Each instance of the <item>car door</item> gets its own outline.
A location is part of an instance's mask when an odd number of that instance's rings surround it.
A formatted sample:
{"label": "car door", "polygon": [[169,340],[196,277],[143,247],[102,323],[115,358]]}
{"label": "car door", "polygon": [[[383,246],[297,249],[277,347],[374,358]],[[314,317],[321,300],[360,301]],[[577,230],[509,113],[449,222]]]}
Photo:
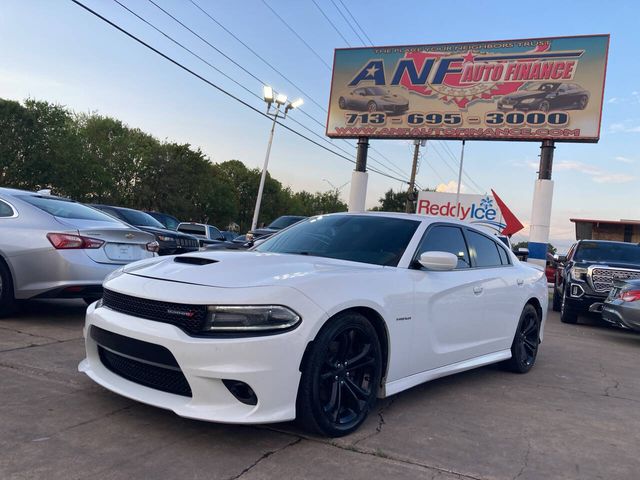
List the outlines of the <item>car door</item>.
{"label": "car door", "polygon": [[499,241],[474,229],[466,228],[465,234],[473,267],[478,274],[478,285],[481,292],[483,308],[482,346],[477,353],[484,354],[496,352],[510,347],[513,338],[514,324],[520,316],[525,294],[524,285],[524,278],[521,271],[513,266],[509,256]]}
{"label": "car door", "polygon": [[[412,266],[412,276],[414,288],[414,306],[413,310],[414,332],[413,336],[411,373],[413,374],[451,364],[477,356],[486,351],[486,333],[484,327],[485,298],[482,289],[483,281],[486,275],[481,270],[473,268],[466,240],[461,226],[447,223],[438,223],[430,226],[425,233],[415,254]],[[452,253],[458,257],[458,264],[455,270],[448,271],[435,271],[427,270],[416,262],[420,254],[427,251],[442,251]]]}
{"label": "car door", "polygon": [[556,96],[551,105],[555,108],[562,108],[566,106],[571,103],[569,99],[570,95],[569,94],[567,85],[563,84],[558,87],[556,91]]}

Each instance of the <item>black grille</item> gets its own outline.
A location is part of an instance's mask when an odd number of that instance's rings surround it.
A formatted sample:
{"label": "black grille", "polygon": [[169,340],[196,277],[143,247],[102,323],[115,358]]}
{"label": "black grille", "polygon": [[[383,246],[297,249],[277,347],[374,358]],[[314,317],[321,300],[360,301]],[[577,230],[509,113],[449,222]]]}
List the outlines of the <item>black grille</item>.
{"label": "black grille", "polygon": [[170,324],[176,325],[187,333],[194,335],[201,333],[206,319],[207,307],[203,305],[194,305],[174,303],[151,300],[135,297],[111,291],[105,289],[103,295],[103,305],[113,310],[133,316]]}
{"label": "black grille", "polygon": [[181,371],[160,367],[119,355],[106,349],[99,345],[98,350],[100,359],[104,366],[114,373],[126,379],[145,386],[166,392],[184,396],[191,397],[192,393],[189,385],[185,377]]}

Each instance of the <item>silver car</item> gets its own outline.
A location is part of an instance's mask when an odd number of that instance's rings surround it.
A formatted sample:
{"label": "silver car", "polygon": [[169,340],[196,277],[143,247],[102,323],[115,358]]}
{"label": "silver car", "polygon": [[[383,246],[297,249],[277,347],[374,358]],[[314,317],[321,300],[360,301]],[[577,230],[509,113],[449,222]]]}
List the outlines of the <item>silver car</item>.
{"label": "silver car", "polygon": [[0,316],[10,312],[16,300],[38,298],[82,298],[89,302],[101,297],[103,279],[111,272],[123,264],[154,256],[158,246],[153,235],[141,231],[97,210],[64,198],[14,189],[0,188]]}
{"label": "silver car", "polygon": [[640,332],[640,279],[625,281],[615,280],[608,297],[602,306],[602,318],[609,323]]}

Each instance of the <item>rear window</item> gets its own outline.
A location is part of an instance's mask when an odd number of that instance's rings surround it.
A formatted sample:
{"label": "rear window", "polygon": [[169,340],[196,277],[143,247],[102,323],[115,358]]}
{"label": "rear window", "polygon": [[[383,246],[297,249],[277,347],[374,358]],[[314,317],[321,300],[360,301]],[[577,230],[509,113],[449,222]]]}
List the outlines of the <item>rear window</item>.
{"label": "rear window", "polygon": [[204,225],[183,225],[185,224],[179,226],[177,230],[181,232],[190,234],[195,235],[206,236],[206,230]]}
{"label": "rear window", "polygon": [[630,243],[588,242],[588,241],[579,243],[575,252],[573,260],[578,261],[601,262],[614,262],[636,264],[640,263],[640,245]]}
{"label": "rear window", "polygon": [[11,206],[4,202],[0,200],[0,217],[11,217],[15,214]]}
{"label": "rear window", "polygon": [[56,197],[46,197],[34,195],[24,195],[17,197],[21,200],[34,206],[47,213],[56,217],[71,219],[100,221],[105,222],[120,224],[117,220],[110,216],[95,209],[86,206],[82,204],[65,199]]}

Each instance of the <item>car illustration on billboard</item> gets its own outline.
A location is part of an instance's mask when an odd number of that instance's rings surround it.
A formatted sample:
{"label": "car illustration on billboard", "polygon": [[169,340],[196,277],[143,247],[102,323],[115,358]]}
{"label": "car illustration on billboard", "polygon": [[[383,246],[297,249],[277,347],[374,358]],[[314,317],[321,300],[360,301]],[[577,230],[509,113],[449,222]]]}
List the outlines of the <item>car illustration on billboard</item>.
{"label": "car illustration on billboard", "polygon": [[380,111],[399,114],[407,111],[409,107],[409,102],[405,97],[392,93],[390,90],[375,86],[373,87],[362,87],[351,90],[347,94],[340,96],[338,104],[341,110],[347,110],[375,112]]}
{"label": "car illustration on billboard", "polygon": [[584,110],[589,102],[589,92],[577,84],[573,83],[547,82],[542,83],[538,82],[529,82],[519,89],[518,91],[503,97],[499,100],[497,105],[499,110],[520,110],[524,111],[535,110],[545,112],[552,110]]}

